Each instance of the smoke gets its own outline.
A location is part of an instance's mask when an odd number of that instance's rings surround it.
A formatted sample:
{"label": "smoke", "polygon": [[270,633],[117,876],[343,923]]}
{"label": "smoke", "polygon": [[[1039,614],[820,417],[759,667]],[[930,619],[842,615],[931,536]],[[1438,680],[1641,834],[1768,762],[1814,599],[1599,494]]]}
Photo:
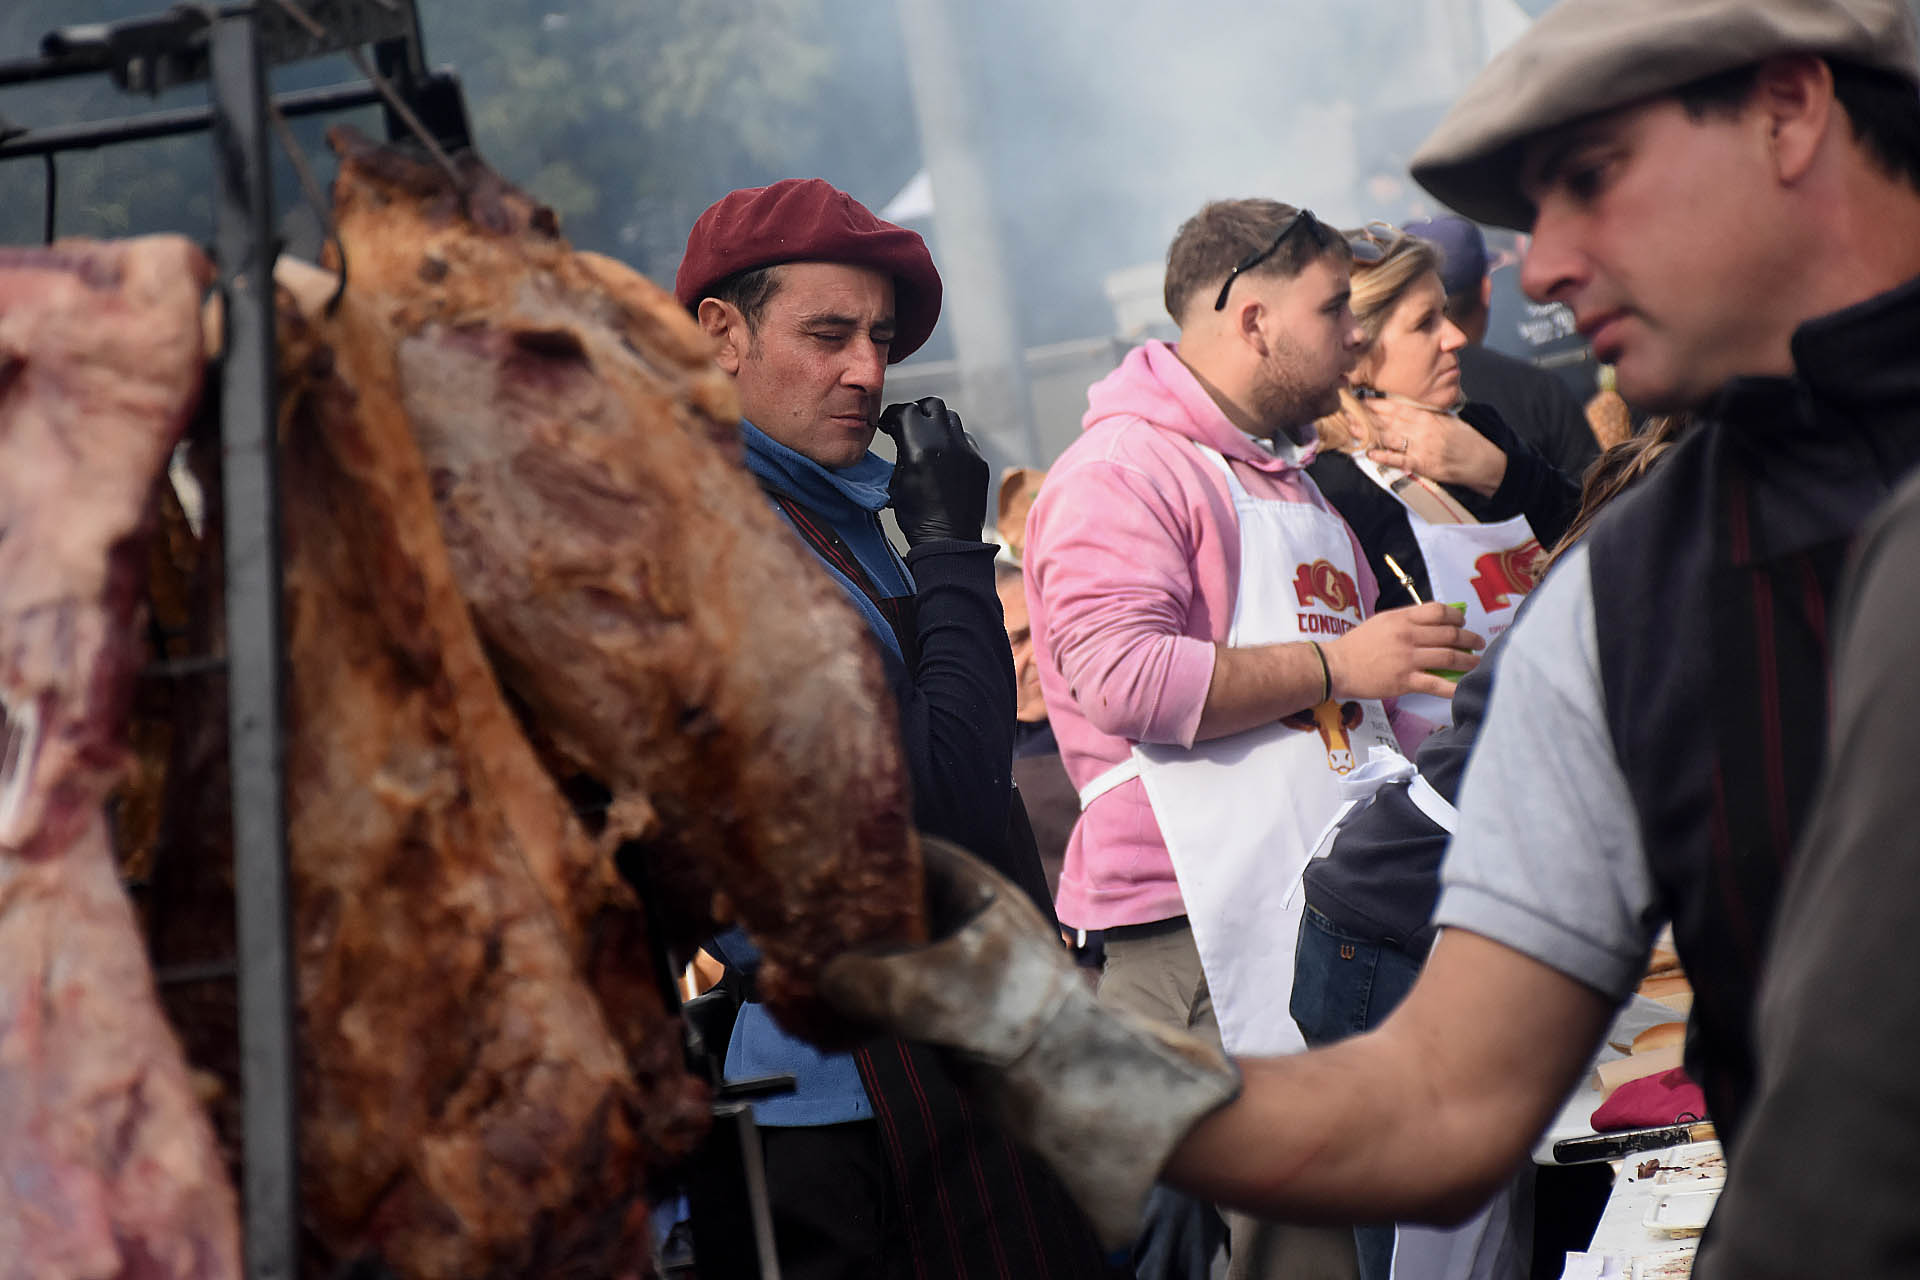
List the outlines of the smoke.
{"label": "smoke", "polygon": [[[1159,263],[1174,229],[1207,199],[1260,194],[1307,205],[1337,223],[1420,212],[1418,193],[1404,179],[1405,155],[1487,48],[1527,20],[1512,0],[1078,0],[941,0],[956,35],[1012,301],[1008,322],[1023,347],[1113,334],[1116,322],[1102,283],[1115,272]],[[565,210],[576,243],[626,257],[657,278],[670,277],[694,213],[730,188],[794,176],[823,176],[878,209],[924,166],[897,0],[655,0],[625,5],[606,0],[417,0],[432,60],[464,72],[479,145],[509,176]],[[209,216],[203,139],[62,162],[62,231],[121,235],[170,225],[204,235]],[[165,8],[159,0],[19,0],[0,21],[0,52],[22,56],[61,21],[123,18]],[[642,89],[687,49],[705,52],[714,82],[683,124],[635,131]],[[0,97],[0,108],[30,126],[135,112],[148,105],[103,88],[56,85]],[[794,38],[787,64],[825,67],[818,77],[754,78],[725,53],[757,30]],[[0,194],[0,227],[10,239],[38,238],[41,174],[15,163]],[[307,64],[275,75],[279,86],[350,78],[339,65]],[[314,127],[302,129],[325,179],[328,166]],[[951,335],[940,333],[923,358],[953,354]],[[937,218],[917,223],[942,255]],[[968,266],[942,258],[961,289]],[[283,209],[298,198],[283,180]]]}
{"label": "smoke", "polygon": [[1404,176],[1407,156],[1494,43],[1511,37],[1527,21],[1509,0],[1387,0],[1361,7],[1325,0],[1090,0],[948,0],[964,40],[984,149],[1023,343],[1032,346],[1113,332],[1113,312],[1101,284],[1112,272],[1160,261],[1178,224],[1209,199],[1260,194],[1307,206],[1330,221],[1398,220],[1435,210]]}

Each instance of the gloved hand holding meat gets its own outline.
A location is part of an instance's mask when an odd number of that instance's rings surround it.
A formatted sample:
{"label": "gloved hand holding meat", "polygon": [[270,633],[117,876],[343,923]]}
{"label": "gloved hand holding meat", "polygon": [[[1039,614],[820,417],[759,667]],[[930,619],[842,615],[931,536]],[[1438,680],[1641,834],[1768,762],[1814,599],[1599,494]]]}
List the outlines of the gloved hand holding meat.
{"label": "gloved hand holding meat", "polygon": [[1216,1049],[1193,1037],[1129,1014],[1101,1008],[1054,931],[1016,887],[975,858],[945,841],[924,840],[930,941],[923,946],[855,949],[829,962],[822,974],[822,991],[841,1009],[900,1036],[947,1047],[957,1068],[1008,1129],[1049,1163],[1108,1247],[1124,1246],[1138,1231],[1140,1210],[1165,1161],[1193,1125],[1239,1093],[1239,1073]]}

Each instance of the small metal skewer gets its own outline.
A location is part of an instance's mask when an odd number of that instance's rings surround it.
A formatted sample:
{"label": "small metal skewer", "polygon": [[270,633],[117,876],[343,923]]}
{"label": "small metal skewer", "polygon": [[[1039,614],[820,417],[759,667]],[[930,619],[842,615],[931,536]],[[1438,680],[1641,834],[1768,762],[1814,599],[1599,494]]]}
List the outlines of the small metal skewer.
{"label": "small metal skewer", "polygon": [[1396,560],[1389,554],[1383,554],[1383,560],[1399,582],[1404,587],[1415,604],[1423,603],[1413,581],[1408,574]]}

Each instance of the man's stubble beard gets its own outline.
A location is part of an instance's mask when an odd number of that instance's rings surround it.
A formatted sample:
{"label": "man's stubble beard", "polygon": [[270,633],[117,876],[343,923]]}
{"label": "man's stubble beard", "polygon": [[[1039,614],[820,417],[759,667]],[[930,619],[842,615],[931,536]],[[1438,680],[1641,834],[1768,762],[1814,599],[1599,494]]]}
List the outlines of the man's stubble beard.
{"label": "man's stubble beard", "polygon": [[1339,409],[1339,379],[1328,385],[1308,385],[1300,375],[1300,366],[1304,363],[1299,347],[1283,340],[1276,343],[1259,370],[1252,391],[1252,408],[1265,433],[1283,435],[1298,446],[1311,440],[1315,421]]}

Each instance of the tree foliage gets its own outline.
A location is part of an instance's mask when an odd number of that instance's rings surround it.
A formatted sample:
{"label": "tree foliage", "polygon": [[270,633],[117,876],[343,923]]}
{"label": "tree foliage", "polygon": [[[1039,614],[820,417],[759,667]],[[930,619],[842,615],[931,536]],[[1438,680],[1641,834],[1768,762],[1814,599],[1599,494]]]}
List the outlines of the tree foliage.
{"label": "tree foliage", "polygon": [[[852,0],[858,22],[847,22],[848,0],[418,0],[429,62],[453,67],[463,81],[477,147],[494,167],[560,212],[575,243],[622,255],[656,276],[671,274],[692,219],[726,189],[817,172],[881,200],[916,166],[910,112],[876,110],[868,67],[893,38],[889,4]],[[119,235],[166,229],[206,237],[212,222],[207,141],[197,137],[66,156],[58,162],[62,234]],[[0,93],[0,116],[34,129],[205,101],[201,86],[172,91],[159,104],[118,92],[101,78],[24,87]],[[81,21],[114,21],[162,10],[163,0],[16,0],[0,14],[0,58],[29,56],[49,29]],[[0,164],[0,238],[18,243],[40,238],[42,186],[37,161]],[[276,71],[276,86],[335,82],[357,74],[343,59]],[[316,121],[297,130],[323,181],[331,173]],[[282,207],[297,204],[297,192],[282,162]],[[357,117],[361,127],[377,132],[380,116],[371,110]],[[847,117],[859,117],[862,133],[849,134]]]}
{"label": "tree foliage", "polygon": [[495,167],[521,181],[561,213],[578,241],[655,251],[666,232],[645,225],[649,209],[657,219],[686,210],[685,194],[712,186],[708,175],[737,173],[804,147],[811,140],[807,109],[832,65],[831,53],[820,40],[818,0],[575,0],[562,9],[546,0],[489,0],[485,23],[430,8],[426,16],[429,48],[459,69],[467,88],[476,136]]}

